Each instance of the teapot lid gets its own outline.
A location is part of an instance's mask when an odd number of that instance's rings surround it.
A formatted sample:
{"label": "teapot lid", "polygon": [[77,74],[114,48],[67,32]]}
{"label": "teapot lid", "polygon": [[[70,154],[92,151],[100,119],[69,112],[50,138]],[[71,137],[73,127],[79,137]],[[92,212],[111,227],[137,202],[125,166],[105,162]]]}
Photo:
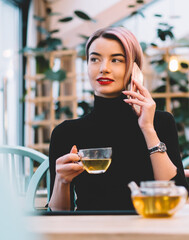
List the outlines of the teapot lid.
{"label": "teapot lid", "polygon": [[174,187],[175,185],[175,181],[171,180],[172,181],[165,181],[160,180],[156,181],[143,181],[140,183],[140,187],[145,188],[167,188]]}

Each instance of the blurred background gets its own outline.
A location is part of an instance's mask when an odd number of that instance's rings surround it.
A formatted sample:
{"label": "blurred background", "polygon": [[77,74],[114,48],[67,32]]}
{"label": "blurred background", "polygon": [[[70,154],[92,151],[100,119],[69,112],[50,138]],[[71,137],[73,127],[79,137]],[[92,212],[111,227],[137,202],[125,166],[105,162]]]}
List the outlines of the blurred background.
{"label": "blurred background", "polygon": [[[143,69],[145,85],[150,91],[157,104],[157,109],[169,111],[174,115],[178,130],[181,157],[185,160],[189,155],[189,29],[187,25],[189,21],[188,9],[189,5],[188,0],[77,0],[0,0],[0,106],[0,145],[19,145],[26,146],[48,155],[48,151],[51,132],[54,127],[64,120],[79,117],[89,112],[92,107],[93,94],[87,77],[85,53],[85,43],[92,32],[101,27],[114,26],[124,26],[134,33],[140,43],[144,53],[145,61]],[[28,171],[28,165],[22,162],[20,167],[25,175]],[[3,163],[0,162],[0,169]]]}

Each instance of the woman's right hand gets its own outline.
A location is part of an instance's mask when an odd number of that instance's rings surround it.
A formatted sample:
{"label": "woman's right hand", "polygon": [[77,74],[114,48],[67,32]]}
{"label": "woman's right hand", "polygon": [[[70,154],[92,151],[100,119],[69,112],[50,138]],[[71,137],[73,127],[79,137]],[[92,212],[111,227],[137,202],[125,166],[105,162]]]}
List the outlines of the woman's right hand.
{"label": "woman's right hand", "polygon": [[69,154],[64,155],[56,160],[56,175],[59,181],[66,184],[71,182],[75,177],[84,171],[84,169],[81,162],[77,162],[81,159],[80,158],[77,154],[77,147],[74,145],[71,150]]}

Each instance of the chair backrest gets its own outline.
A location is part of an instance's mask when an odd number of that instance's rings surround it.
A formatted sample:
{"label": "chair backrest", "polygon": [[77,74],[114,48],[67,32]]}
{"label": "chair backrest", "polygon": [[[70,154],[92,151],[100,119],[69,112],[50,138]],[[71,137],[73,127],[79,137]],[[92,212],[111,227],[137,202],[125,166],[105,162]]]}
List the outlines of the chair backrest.
{"label": "chair backrest", "polygon": [[[26,205],[29,210],[34,209],[34,202],[37,189],[41,180],[44,176],[46,174],[47,197],[49,201],[50,184],[49,163],[48,156],[40,152],[30,148],[22,146],[14,146],[0,145],[0,154],[6,155],[5,156],[5,160],[10,159],[12,166],[13,170],[15,167],[15,162],[16,158],[20,157],[22,161],[23,159],[21,158],[28,158],[30,163],[29,183],[26,192]],[[35,161],[39,163],[40,164],[34,173],[34,163]]]}
{"label": "chair backrest", "polygon": [[29,185],[26,194],[26,207],[27,211],[31,211],[35,210],[34,204],[35,200],[35,196],[36,194],[37,188],[41,180],[46,173],[47,183],[47,201],[49,201],[50,185],[50,179],[49,166],[49,162],[48,158],[42,162],[33,175],[29,183]]}

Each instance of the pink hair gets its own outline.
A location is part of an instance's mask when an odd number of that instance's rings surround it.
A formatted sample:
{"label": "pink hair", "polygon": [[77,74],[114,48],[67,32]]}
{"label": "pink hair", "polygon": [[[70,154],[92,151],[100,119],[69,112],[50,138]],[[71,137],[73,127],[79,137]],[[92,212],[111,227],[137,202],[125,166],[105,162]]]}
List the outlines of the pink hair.
{"label": "pink hair", "polygon": [[121,43],[125,52],[126,58],[126,69],[125,82],[125,86],[127,86],[130,80],[130,78],[132,71],[133,63],[136,62],[140,69],[142,69],[143,59],[143,53],[140,45],[137,39],[136,38],[130,31],[123,27],[109,27],[111,28],[106,28],[100,29],[93,33],[88,40],[86,46],[86,50],[87,60],[90,46],[95,39],[102,37],[116,40]]}

